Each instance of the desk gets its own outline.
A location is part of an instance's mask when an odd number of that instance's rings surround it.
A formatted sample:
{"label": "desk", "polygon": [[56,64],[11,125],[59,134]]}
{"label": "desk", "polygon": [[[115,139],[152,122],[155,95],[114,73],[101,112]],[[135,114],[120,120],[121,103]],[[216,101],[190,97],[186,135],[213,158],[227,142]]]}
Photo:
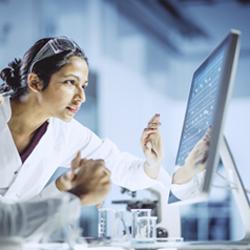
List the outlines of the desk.
{"label": "desk", "polygon": [[250,250],[250,243],[245,245],[235,243],[232,245],[228,244],[216,243],[207,244],[209,243],[200,244],[197,242],[193,244],[186,242],[166,242],[162,243],[162,242],[132,245],[128,242],[118,244],[118,243],[108,246],[103,246],[83,245],[85,244],[79,245],[75,245],[73,249],[70,249],[68,245],[64,243],[60,244],[59,243],[41,244],[25,244],[23,250],[138,250],[143,250],[141,249],[148,250],[180,250],[178,249],[185,250],[225,250],[223,249],[232,250]]}
{"label": "desk", "polygon": [[55,243],[52,243],[48,244],[26,244],[22,250],[127,250],[127,248],[120,247],[102,246],[91,247],[79,245],[75,245],[73,249],[68,247],[68,245],[64,243],[60,244]]}

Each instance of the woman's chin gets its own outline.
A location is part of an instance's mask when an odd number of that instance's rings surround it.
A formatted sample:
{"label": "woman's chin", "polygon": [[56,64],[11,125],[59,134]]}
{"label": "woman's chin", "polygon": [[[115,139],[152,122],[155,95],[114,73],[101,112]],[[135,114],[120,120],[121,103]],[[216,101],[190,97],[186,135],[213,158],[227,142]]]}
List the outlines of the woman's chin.
{"label": "woman's chin", "polygon": [[65,117],[60,119],[64,121],[64,122],[68,122],[73,121],[71,120],[75,117]]}
{"label": "woman's chin", "polygon": [[57,116],[57,118],[65,122],[69,122],[72,121],[73,117],[74,119],[74,115],[60,115],[62,116]]}
{"label": "woman's chin", "polygon": [[77,112],[73,112],[69,110],[65,110],[67,111],[62,113],[57,117],[60,119],[64,121],[65,122],[70,122],[74,117],[76,113]]}

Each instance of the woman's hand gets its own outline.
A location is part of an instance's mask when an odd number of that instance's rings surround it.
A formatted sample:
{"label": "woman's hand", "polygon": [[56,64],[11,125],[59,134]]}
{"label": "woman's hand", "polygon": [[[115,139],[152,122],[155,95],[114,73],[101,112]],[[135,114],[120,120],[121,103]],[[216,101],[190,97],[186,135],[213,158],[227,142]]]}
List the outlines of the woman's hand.
{"label": "woman's hand", "polygon": [[208,154],[210,140],[211,134],[211,128],[209,128],[205,134],[196,144],[188,155],[185,161],[184,166],[180,167],[175,173],[173,177],[173,183],[176,184],[182,184],[187,182],[191,180],[196,174],[201,172],[205,170]]}
{"label": "woman's hand", "polygon": [[152,178],[157,178],[160,170],[160,166],[163,158],[163,149],[162,140],[159,129],[160,125],[161,125],[160,120],[160,115],[156,113],[148,123],[148,126],[145,128],[141,137],[141,143],[146,159],[144,166],[144,169],[147,175]]}
{"label": "woman's hand", "polygon": [[72,170],[63,176],[59,177],[56,182],[58,189],[62,191],[66,191],[74,194],[80,198],[82,204],[87,205],[93,205],[100,204],[105,198],[110,188],[110,172],[105,166],[105,162],[102,160],[88,160],[80,158],[80,152],[74,159],[71,164]]}
{"label": "woman's hand", "polygon": [[189,154],[185,161],[185,167],[189,169],[189,170],[197,173],[202,171],[205,170],[205,164],[207,160],[208,156],[208,151],[210,140],[210,129],[209,129],[202,138],[201,141],[200,139]]}

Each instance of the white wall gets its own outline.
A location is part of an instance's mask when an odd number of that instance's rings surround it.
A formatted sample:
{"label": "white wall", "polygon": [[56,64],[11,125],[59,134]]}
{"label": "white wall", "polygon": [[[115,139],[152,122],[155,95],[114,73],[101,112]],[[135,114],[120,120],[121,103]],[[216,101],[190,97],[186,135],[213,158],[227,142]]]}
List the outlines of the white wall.
{"label": "white wall", "polygon": [[28,49],[30,44],[36,40],[39,36],[39,16],[37,12],[36,6],[34,5],[32,0],[20,1],[11,0],[9,1],[4,1],[0,2],[0,28],[7,24],[9,27],[9,32],[5,33],[1,33],[2,37],[0,47],[0,68],[6,67],[5,66],[16,57],[22,57],[24,52]]}

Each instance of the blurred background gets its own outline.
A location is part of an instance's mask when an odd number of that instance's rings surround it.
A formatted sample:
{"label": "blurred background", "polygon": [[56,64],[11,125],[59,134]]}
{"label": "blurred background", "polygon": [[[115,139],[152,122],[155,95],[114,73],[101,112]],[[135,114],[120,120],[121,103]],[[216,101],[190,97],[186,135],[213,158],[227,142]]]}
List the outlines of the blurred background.
{"label": "blurred background", "polygon": [[[173,171],[187,100],[193,72],[232,28],[242,30],[241,51],[232,99],[228,108],[225,131],[245,186],[250,187],[249,169],[250,165],[249,155],[250,125],[250,25],[250,0],[244,0],[54,0],[0,0],[0,68],[4,67],[16,57],[22,57],[25,51],[38,39],[49,36],[64,35],[71,37],[84,49],[89,59],[90,67],[90,76],[86,102],[78,116],[78,120],[104,138],[108,137],[118,145],[120,149],[143,157],[140,145],[140,136],[149,119],[156,113],[160,113],[162,125],[161,130],[164,139],[165,149],[164,165],[169,173]],[[210,201],[203,203],[181,207],[182,236],[187,240],[226,239],[236,239],[242,235],[241,221],[230,192],[225,188],[215,188],[212,192]],[[143,202],[145,195],[148,203],[154,203],[150,194],[127,192],[119,187],[113,186],[105,206],[115,206],[111,202],[125,200],[124,207],[128,206],[128,201]],[[93,236],[97,234],[97,209],[93,207],[83,208],[84,219],[81,220],[85,235]],[[224,180],[217,180],[220,186],[225,186]]]}

